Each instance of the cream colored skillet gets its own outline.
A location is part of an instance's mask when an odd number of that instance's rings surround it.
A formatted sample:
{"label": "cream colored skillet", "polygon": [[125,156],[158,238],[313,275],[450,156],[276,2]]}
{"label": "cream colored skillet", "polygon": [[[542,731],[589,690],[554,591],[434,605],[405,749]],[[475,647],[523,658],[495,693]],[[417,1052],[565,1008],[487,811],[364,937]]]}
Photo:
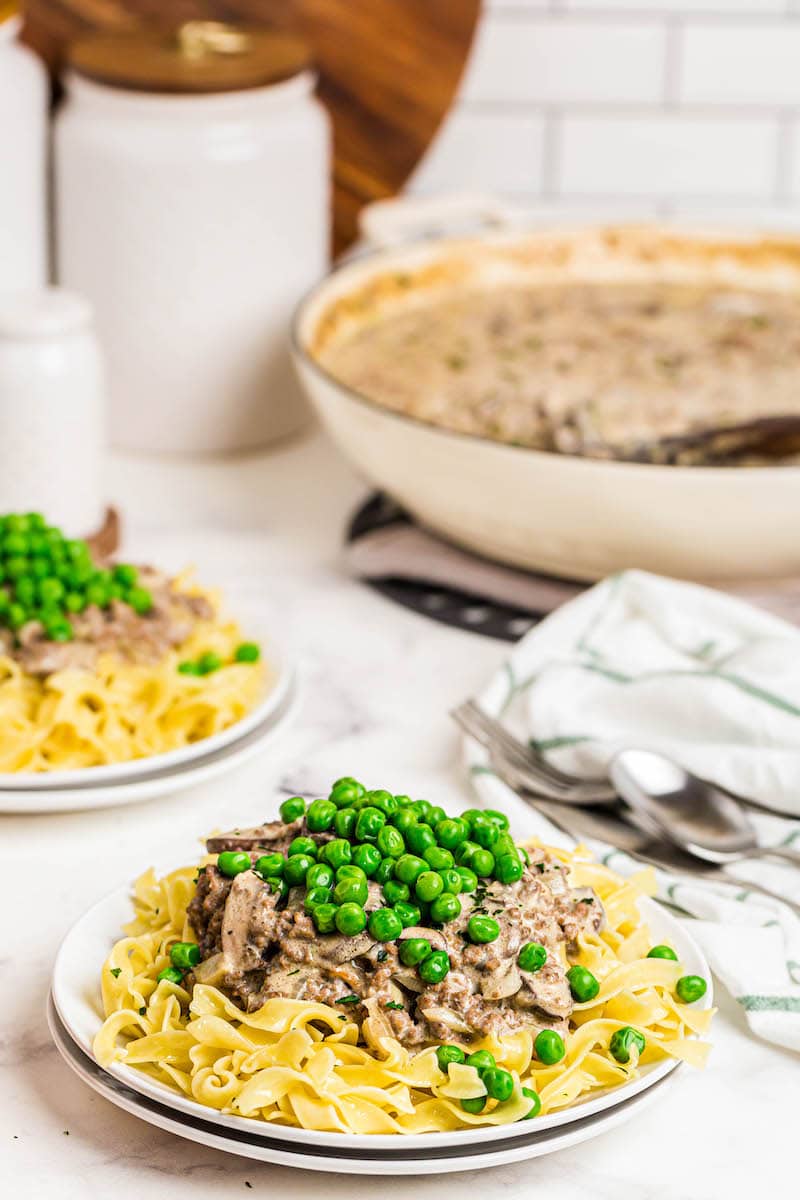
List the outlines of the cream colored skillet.
{"label": "cream colored skillet", "polygon": [[[800,571],[800,467],[789,465],[739,467],[662,465],[589,459],[514,446],[440,428],[382,407],[334,379],[317,361],[323,347],[378,308],[392,310],[438,288],[500,281],[533,283],[560,280],[676,280],[800,290],[800,237],[659,226],[520,229],[525,216],[484,198],[458,197],[443,201],[388,201],[365,210],[364,233],[381,247],[338,267],[306,296],[296,313],[292,333],[293,352],[301,380],[320,419],[341,451],[370,483],[391,495],[421,522],[445,538],[500,562],[586,581],[632,566],[675,576],[718,582],[789,577]],[[479,219],[487,228],[466,237],[442,236],[441,230]],[[426,235],[407,240],[412,228]]]}

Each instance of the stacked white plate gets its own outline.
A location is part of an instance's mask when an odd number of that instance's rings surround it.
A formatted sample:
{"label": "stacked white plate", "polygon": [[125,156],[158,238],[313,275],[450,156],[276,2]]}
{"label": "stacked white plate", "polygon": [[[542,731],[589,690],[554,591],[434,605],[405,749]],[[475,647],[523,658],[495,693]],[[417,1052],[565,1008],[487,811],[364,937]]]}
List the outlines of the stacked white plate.
{"label": "stacked white plate", "polygon": [[[623,1124],[659,1098],[681,1070],[675,1059],[646,1065],[632,1083],[598,1094],[568,1109],[503,1127],[404,1136],[362,1135],[306,1131],[224,1113],[208,1108],[123,1064],[101,1069],[92,1056],[92,1042],[101,1022],[99,979],[102,964],[130,913],[128,890],[124,887],[96,905],[81,918],[66,937],[55,964],[48,1019],[57,1048],[70,1068],[91,1088],[131,1114],[179,1136],[246,1157],[313,1170],[366,1174],[442,1173],[499,1165],[547,1154],[584,1141]],[[709,1007],[713,995],[709,969],[699,948],[678,922],[653,901],[641,900],[642,912],[657,940],[673,944],[687,972],[704,976],[709,989],[699,1006]]]}
{"label": "stacked white plate", "polygon": [[246,716],[221,732],[185,747],[150,757],[117,764],[44,773],[0,773],[0,813],[33,813],[66,811],[118,806],[158,796],[170,795],[210,780],[239,766],[262,751],[293,713],[296,705],[297,686],[294,668],[270,646],[268,680],[263,698]]}

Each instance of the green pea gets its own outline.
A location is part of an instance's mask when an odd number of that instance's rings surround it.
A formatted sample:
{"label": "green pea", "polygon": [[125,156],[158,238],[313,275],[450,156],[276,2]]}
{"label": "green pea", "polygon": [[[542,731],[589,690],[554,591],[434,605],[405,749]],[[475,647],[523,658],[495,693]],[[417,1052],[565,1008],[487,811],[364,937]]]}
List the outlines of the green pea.
{"label": "green pea", "polygon": [[410,808],[401,808],[392,816],[391,821],[394,827],[405,837],[410,829],[417,824],[417,818]]}
{"label": "green pea", "polygon": [[440,875],[435,872],[426,870],[418,876],[415,882],[415,891],[416,897],[424,903],[430,903],[442,894],[444,886]]}
{"label": "green pea", "polygon": [[406,842],[411,852],[423,858],[426,850],[435,846],[436,839],[433,830],[428,824],[417,824],[411,826],[405,836]]}
{"label": "green pea", "polygon": [[651,948],[647,955],[648,958],[653,958],[664,959],[674,961],[678,961],[678,957],[675,951],[669,946],[665,944],[660,944]]}
{"label": "green pea", "polygon": [[64,605],[68,612],[79,613],[85,609],[86,605],[85,598],[79,592],[71,591],[66,594],[64,601]]}
{"label": "green pea", "polygon": [[497,810],[491,809],[484,810],[485,817],[495,824],[501,830],[508,830],[510,822],[507,815]]}
{"label": "green pea", "polygon": [[418,926],[421,920],[421,909],[412,903],[405,901],[396,901],[393,906],[394,910],[401,922],[403,928]]}
{"label": "green pea", "polygon": [[312,914],[314,909],[321,904],[327,904],[331,903],[333,896],[332,890],[328,887],[317,887],[308,888],[304,900],[304,909],[306,913]]}
{"label": "green pea", "polygon": [[316,858],[318,849],[317,844],[309,837],[301,835],[293,839],[289,846],[287,853],[287,857],[293,857],[297,855],[305,855],[311,858]]}
{"label": "green pea", "polygon": [[481,1071],[496,1067],[496,1061],[493,1055],[489,1051],[483,1050],[479,1050],[470,1054],[466,1059],[466,1064],[475,1068],[476,1070]]}
{"label": "green pea", "polygon": [[563,1039],[555,1030],[543,1029],[537,1036],[534,1042],[534,1048],[538,1059],[545,1065],[553,1065],[561,1061],[564,1057],[566,1052]]}
{"label": "green pea", "polygon": [[362,784],[353,779],[343,779],[335,783],[328,798],[340,809],[349,808],[366,793]]}
{"label": "green pea", "polygon": [[446,1074],[450,1063],[463,1064],[465,1060],[465,1053],[460,1047],[450,1044],[445,1044],[438,1047],[436,1051],[437,1062],[440,1070]]}
{"label": "green pea", "polygon": [[40,580],[38,584],[38,591],[40,599],[43,603],[51,603],[56,604],[62,599],[65,594],[64,584],[57,578],[51,576]]}
{"label": "green pea", "polygon": [[517,854],[517,849],[513,839],[507,832],[499,831],[498,836],[493,848],[493,852],[497,858],[504,854]]}
{"label": "green pea", "polygon": [[492,1067],[481,1072],[481,1079],[486,1088],[489,1098],[502,1102],[509,1100],[513,1094],[514,1082],[512,1075],[505,1069],[498,1067]]}
{"label": "green pea", "polygon": [[440,872],[454,867],[454,858],[450,851],[438,846],[433,845],[425,849],[422,856],[431,868],[433,870]]}
{"label": "green pea", "polygon": [[470,941],[476,944],[484,944],[493,942],[499,937],[500,929],[498,922],[492,917],[478,915],[470,917],[467,930]]}
{"label": "green pea", "polygon": [[448,868],[438,872],[442,878],[444,891],[457,895],[462,891],[462,881],[460,871],[454,868]]}
{"label": "green pea", "polygon": [[350,839],[354,837],[357,814],[356,810],[352,807],[337,809],[334,819],[334,828],[336,833],[339,838]]}
{"label": "green pea", "polygon": [[251,868],[251,862],[249,854],[243,851],[223,851],[218,855],[217,866],[220,872],[227,877],[233,877]]}
{"label": "green pea", "polygon": [[495,861],[494,856],[490,850],[479,848],[473,852],[468,863],[479,877],[487,877],[492,875],[495,867]]}
{"label": "green pea", "polygon": [[279,876],[276,875],[267,877],[264,881],[269,887],[272,894],[277,893],[280,897],[284,897],[288,894],[289,888],[286,882]]}
{"label": "green pea", "polygon": [[48,640],[59,642],[67,642],[72,640],[74,636],[74,632],[70,623],[66,619],[48,620],[45,625],[45,635]]}
{"label": "green pea", "polygon": [[427,871],[427,865],[423,859],[410,854],[405,854],[395,861],[394,870],[395,877],[402,882],[410,886],[414,884],[418,876]]}
{"label": "green pea", "polygon": [[567,971],[567,977],[573,997],[579,1003],[584,1003],[593,999],[598,995],[600,988],[599,980],[584,966],[575,965]]}
{"label": "green pea", "polygon": [[471,893],[476,891],[478,884],[478,880],[477,876],[469,867],[458,867],[458,873],[461,880],[461,886],[459,890],[464,893]]}
{"label": "green pea", "polygon": [[468,829],[463,820],[446,818],[435,824],[435,832],[438,843],[444,848],[454,851],[468,836]]}
{"label": "green pea", "polygon": [[337,881],[346,878],[354,878],[366,884],[367,877],[362,867],[354,863],[344,863],[341,867],[337,868],[335,873]]}
{"label": "green pea", "polygon": [[485,824],[480,824],[473,827],[473,838],[478,844],[482,848],[486,850],[492,850],[500,836],[500,832],[497,826],[487,820]]}
{"label": "green pea", "polygon": [[644,1036],[637,1030],[630,1026],[625,1026],[616,1031],[612,1036],[609,1043],[609,1049],[613,1058],[621,1064],[626,1064],[630,1061],[632,1048],[636,1046],[637,1056],[641,1055],[645,1048],[646,1042]]}
{"label": "green pea", "polygon": [[363,907],[367,900],[368,894],[368,887],[366,880],[350,877],[339,879],[334,888],[333,895],[334,902],[341,905],[352,903]]}
{"label": "green pea", "polygon": [[495,876],[502,884],[511,884],[517,881],[522,877],[523,871],[523,866],[519,858],[515,853],[514,855],[508,854],[501,855],[495,862]]}
{"label": "green pea", "polygon": [[306,854],[301,853],[294,854],[286,860],[283,873],[283,877],[289,886],[299,886],[305,884],[307,871],[314,865],[314,859]]}
{"label": "green pea", "polygon": [[363,787],[356,778],[352,776],[345,776],[337,779],[332,785],[332,790],[336,789],[345,784],[354,784]]}
{"label": "green pea", "polygon": [[90,583],[85,590],[85,596],[88,604],[101,608],[107,607],[109,600],[106,587],[100,584]]}
{"label": "green pea", "polygon": [[413,802],[410,796],[403,794],[395,794],[394,798],[400,808],[407,808],[411,806]]}
{"label": "green pea", "polygon": [[399,953],[400,961],[406,966],[416,966],[432,954],[432,947],[429,941],[423,938],[410,938],[400,943]]}
{"label": "green pea", "polygon": [[334,802],[324,799],[316,799],[309,805],[306,817],[307,828],[312,832],[325,832],[333,826],[337,810]]}
{"label": "green pea", "polygon": [[35,602],[37,589],[35,580],[29,576],[24,576],[16,581],[15,590],[15,594],[18,601],[27,607],[31,607]]}
{"label": "green pea", "polygon": [[391,857],[383,858],[373,876],[374,880],[379,883],[384,884],[393,877],[394,867],[394,861]]}
{"label": "green pea", "polygon": [[183,977],[182,971],[173,966],[168,966],[160,971],[156,977],[157,982],[166,981],[179,986],[182,985]]}
{"label": "green pea", "polygon": [[518,964],[521,970],[532,973],[541,970],[547,960],[547,950],[543,945],[533,942],[527,942],[521,949],[518,956]]}
{"label": "green pea", "polygon": [[234,652],[234,661],[241,663],[254,663],[259,661],[261,653],[260,648],[257,643],[249,642],[239,643]]}
{"label": "green pea", "polygon": [[386,825],[378,831],[376,843],[381,855],[393,858],[399,858],[405,852],[406,846],[403,836],[396,828],[390,825]]}
{"label": "green pea", "polygon": [[470,1099],[461,1099],[460,1103],[463,1111],[473,1114],[478,1114],[482,1112],[487,1102],[488,1096],[481,1096]]}
{"label": "green pea", "polygon": [[16,602],[9,605],[7,616],[7,622],[12,630],[16,630],[22,627],[29,619],[28,613],[24,607]]}
{"label": "green pea", "polygon": [[322,846],[319,852],[319,857],[323,860],[327,862],[336,869],[352,860],[352,849],[349,841],[343,838],[338,838],[329,842]]}
{"label": "green pea", "polygon": [[379,908],[370,915],[368,923],[368,932],[376,941],[387,942],[396,940],[402,931],[403,925],[397,913],[392,908]]}
{"label": "green pea", "polygon": [[430,908],[430,919],[437,924],[444,924],[454,920],[461,914],[462,906],[457,896],[448,892],[444,892],[432,901]]}
{"label": "green pea", "polygon": [[29,540],[24,534],[14,532],[7,535],[3,541],[3,548],[4,554],[8,557],[28,555],[30,548]]}
{"label": "green pea", "polygon": [[[219,655],[212,651],[209,651],[202,654],[197,661],[198,668],[201,675],[205,675],[213,673],[220,669],[223,665],[222,660]],[[109,598],[113,598],[109,589]]]}
{"label": "green pea", "polygon": [[190,942],[175,942],[170,949],[170,957],[172,965],[180,970],[187,971],[198,965],[201,959],[201,955],[199,947],[196,943]]}
{"label": "green pea", "polygon": [[361,808],[357,818],[355,833],[358,841],[375,841],[380,830],[386,822],[386,816],[381,810],[371,806]]}
{"label": "green pea", "polygon": [[443,951],[434,951],[418,965],[418,973],[424,982],[434,985],[442,981],[450,971],[450,962],[447,953]]}
{"label": "green pea", "polygon": [[410,806],[411,810],[415,815],[419,823],[428,823],[432,806],[427,800],[421,799],[412,802]]}
{"label": "green pea", "polygon": [[455,863],[460,866],[471,866],[471,859],[473,854],[481,849],[476,843],[470,840],[465,840],[459,844],[454,852]]}
{"label": "green pea", "polygon": [[538,1093],[531,1089],[523,1086],[522,1094],[531,1100],[531,1105],[527,1113],[521,1119],[525,1120],[534,1118],[541,1111],[541,1099]]}
{"label": "green pea", "polygon": [[383,895],[387,903],[391,905],[409,900],[410,894],[410,890],[408,885],[393,879],[387,881],[383,886]]}
{"label": "green pea", "polygon": [[352,902],[343,903],[337,910],[335,920],[336,927],[340,933],[346,936],[354,936],[360,933],[366,928],[367,918],[363,908],[358,903]]}
{"label": "green pea", "polygon": [[516,847],[517,852],[526,867],[530,864],[530,856],[524,846],[518,844]]}
{"label": "green pea", "polygon": [[328,934],[333,932],[336,927],[337,908],[335,904],[331,903],[323,903],[314,908],[311,914],[311,917],[317,931],[321,934]]}
{"label": "green pea", "polygon": [[376,846],[368,843],[354,847],[353,856],[353,860],[355,864],[362,868],[365,874],[369,877],[373,876],[381,861],[381,856],[380,852]]}
{"label": "green pea", "polygon": [[30,573],[30,560],[22,556],[16,556],[8,559],[5,565],[5,572],[8,578],[15,580],[24,577]]}
{"label": "green pea", "polygon": [[[126,587],[132,587],[138,580],[138,571],[136,567],[130,564],[119,563],[113,569],[113,577],[116,582]],[[68,555],[73,560],[79,560],[85,557],[88,549],[85,543],[72,542],[67,544]]]}
{"label": "green pea", "polygon": [[388,818],[398,811],[399,805],[394,795],[388,791],[383,789],[372,790],[367,793],[367,798],[370,805],[381,810]]}
{"label": "green pea", "polygon": [[444,810],[441,806],[432,806],[425,822],[433,828],[442,820],[446,819],[446,814]]}
{"label": "green pea", "polygon": [[287,824],[292,823],[300,818],[305,814],[306,808],[305,800],[301,797],[295,796],[286,800],[281,804],[279,809],[281,820]]}
{"label": "green pea", "polygon": [[254,864],[254,869],[258,875],[265,879],[272,876],[282,876],[285,862],[283,855],[275,852],[260,856]]}
{"label": "green pea", "polygon": [[695,975],[686,975],[678,979],[675,988],[675,994],[682,1002],[688,1004],[693,1003],[703,997],[707,990],[707,983],[702,977]]}
{"label": "green pea", "polygon": [[148,589],[137,587],[133,587],[128,593],[127,602],[132,609],[140,615],[144,615],[152,609],[153,605],[152,595]]}
{"label": "green pea", "polygon": [[329,864],[325,863],[316,862],[309,869],[306,875],[306,885],[308,889],[319,888],[332,888],[334,881],[334,873],[333,869]]}
{"label": "green pea", "polygon": [[467,826],[470,831],[471,831],[476,820],[480,821],[484,819],[484,815],[483,811],[475,808],[471,808],[463,811],[460,816],[460,818]]}

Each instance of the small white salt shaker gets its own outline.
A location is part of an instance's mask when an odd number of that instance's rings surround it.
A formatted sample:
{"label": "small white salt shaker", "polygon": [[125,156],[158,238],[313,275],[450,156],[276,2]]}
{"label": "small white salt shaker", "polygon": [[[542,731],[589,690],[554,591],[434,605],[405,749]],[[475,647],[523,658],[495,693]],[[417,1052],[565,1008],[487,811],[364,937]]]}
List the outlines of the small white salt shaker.
{"label": "small white salt shaker", "polygon": [[101,354],[93,328],[91,307],[80,295],[55,287],[28,292],[0,292],[0,512],[39,511],[73,537],[90,535],[102,525],[105,510],[103,480],[105,443],[104,381]]}

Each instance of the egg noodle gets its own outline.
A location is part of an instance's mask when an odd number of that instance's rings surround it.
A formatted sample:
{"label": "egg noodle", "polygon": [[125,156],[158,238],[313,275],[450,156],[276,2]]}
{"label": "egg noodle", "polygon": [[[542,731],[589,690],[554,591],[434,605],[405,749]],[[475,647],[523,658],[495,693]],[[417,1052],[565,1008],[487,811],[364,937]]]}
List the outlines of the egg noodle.
{"label": "egg noodle", "polygon": [[[483,1038],[470,1049],[487,1049],[514,1078],[513,1097],[502,1104],[490,1099],[479,1114],[464,1112],[459,1101],[487,1094],[475,1067],[451,1062],[447,1075],[438,1066],[435,1047],[411,1053],[397,1041],[375,1000],[366,1000],[369,1016],[360,1025],[347,1013],[313,1001],[273,998],[252,1014],[243,1012],[216,987],[197,984],[191,991],[155,976],[170,963],[170,945],[194,937],[186,913],[195,890],[196,866],[179,869],[159,880],[150,869],[134,885],[133,903],[136,914],[104,965],[101,978],[104,1021],[93,1044],[99,1064],[124,1063],[216,1110],[305,1129],[365,1134],[418,1133],[514,1122],[526,1116],[532,1105],[522,1086],[539,1093],[542,1114],[564,1108],[592,1091],[624,1084],[637,1076],[639,1066],[673,1056],[700,1068],[710,1048],[697,1038],[708,1030],[714,1011],[683,1005],[673,993],[682,968],[676,961],[645,957],[653,942],[637,906],[638,897],[655,892],[654,876],[648,869],[627,880],[591,861],[584,847],[571,852],[545,847],[552,856],[569,867],[572,886],[594,888],[604,906],[608,923],[601,932],[582,935],[570,962],[587,966],[601,983],[595,999],[574,1006],[564,1059],[553,1067],[534,1058],[532,1036],[528,1031]],[[616,1062],[608,1048],[613,1033],[629,1024],[645,1036],[645,1048],[638,1060],[635,1047],[627,1064]],[[216,861],[208,855],[200,865]]]}
{"label": "egg noodle", "polygon": [[[187,586],[185,576],[175,582],[182,591],[208,599],[215,614],[212,619],[197,621],[189,638],[154,664],[135,664],[109,653],[101,654],[92,669],[65,668],[40,679],[27,673],[10,657],[0,655],[0,772],[44,772],[109,764],[147,757],[183,747],[228,728],[251,710],[264,693],[265,671],[264,664],[233,662],[234,652],[243,639],[237,623],[218,617],[217,597],[194,584]],[[215,652],[225,665],[203,676],[183,674],[177,668],[183,660],[195,660],[205,652]]]}

